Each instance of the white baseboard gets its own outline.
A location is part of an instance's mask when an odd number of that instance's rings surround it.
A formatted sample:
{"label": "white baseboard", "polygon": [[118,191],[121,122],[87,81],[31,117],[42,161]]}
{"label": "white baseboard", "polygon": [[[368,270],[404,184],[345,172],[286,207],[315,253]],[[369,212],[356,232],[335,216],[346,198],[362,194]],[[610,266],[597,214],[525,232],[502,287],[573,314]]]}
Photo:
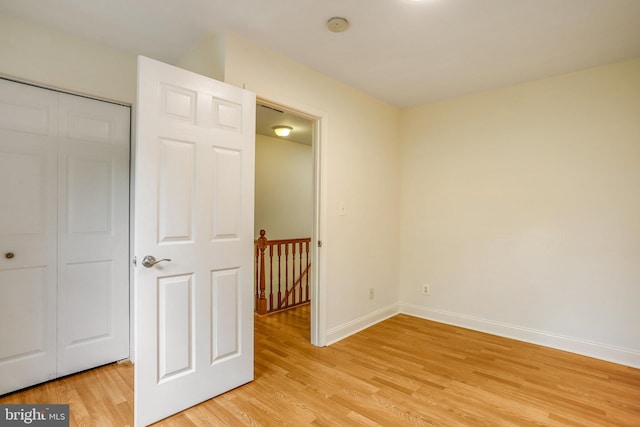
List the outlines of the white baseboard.
{"label": "white baseboard", "polygon": [[603,344],[574,338],[557,334],[489,320],[416,305],[400,303],[399,308],[400,313],[461,327],[544,346],[633,367],[640,368],[640,351]]}
{"label": "white baseboard", "polygon": [[347,337],[363,330],[395,315],[399,313],[398,304],[393,304],[346,323],[330,329],[326,331],[326,342],[328,346]]}

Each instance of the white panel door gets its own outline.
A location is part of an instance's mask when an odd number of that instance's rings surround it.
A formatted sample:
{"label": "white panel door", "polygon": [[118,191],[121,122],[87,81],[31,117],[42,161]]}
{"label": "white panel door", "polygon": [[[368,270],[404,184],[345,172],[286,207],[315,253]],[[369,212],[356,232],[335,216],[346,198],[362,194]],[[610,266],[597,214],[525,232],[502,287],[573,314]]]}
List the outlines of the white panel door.
{"label": "white panel door", "polygon": [[54,378],[56,374],[56,245],[57,216],[56,210],[57,114],[57,93],[0,79],[0,394]]}
{"label": "white panel door", "polygon": [[65,375],[128,357],[129,353],[129,151],[130,108],[70,95],[0,79],[0,394],[12,391]]}
{"label": "white panel door", "polygon": [[[146,425],[253,380],[253,230],[255,123],[255,95],[244,90],[140,56],[138,64],[138,88],[135,214],[135,254],[137,259],[135,290],[135,425]],[[143,266],[143,258],[149,255],[163,261],[148,267]]]}
{"label": "white panel door", "polygon": [[59,94],[58,209],[58,357],[57,361],[58,377],[126,358],[129,354],[129,193],[130,111],[128,107],[65,94]]}

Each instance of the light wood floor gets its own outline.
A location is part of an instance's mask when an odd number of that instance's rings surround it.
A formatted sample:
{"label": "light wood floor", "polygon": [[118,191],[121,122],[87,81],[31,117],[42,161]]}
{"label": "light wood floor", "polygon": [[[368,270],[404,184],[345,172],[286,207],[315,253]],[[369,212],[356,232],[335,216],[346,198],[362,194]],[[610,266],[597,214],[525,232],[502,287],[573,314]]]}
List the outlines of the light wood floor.
{"label": "light wood floor", "polygon": [[[255,381],[160,422],[159,426],[416,426],[426,425],[459,426],[640,426],[640,370],[402,315],[397,316],[326,348],[315,348],[309,344],[309,306],[292,311],[255,319]],[[0,398],[0,403],[71,403],[71,425],[121,426],[131,425],[133,416],[133,368],[130,364],[106,366]]]}

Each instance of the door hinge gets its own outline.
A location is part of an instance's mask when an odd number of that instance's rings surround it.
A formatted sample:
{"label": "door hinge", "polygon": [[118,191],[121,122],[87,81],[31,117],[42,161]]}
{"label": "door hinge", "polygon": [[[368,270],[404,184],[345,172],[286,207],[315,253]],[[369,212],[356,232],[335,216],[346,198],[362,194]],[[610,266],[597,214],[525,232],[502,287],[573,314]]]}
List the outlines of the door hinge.
{"label": "door hinge", "polygon": [[318,240],[317,245],[318,247],[322,247],[322,241],[320,240]]}

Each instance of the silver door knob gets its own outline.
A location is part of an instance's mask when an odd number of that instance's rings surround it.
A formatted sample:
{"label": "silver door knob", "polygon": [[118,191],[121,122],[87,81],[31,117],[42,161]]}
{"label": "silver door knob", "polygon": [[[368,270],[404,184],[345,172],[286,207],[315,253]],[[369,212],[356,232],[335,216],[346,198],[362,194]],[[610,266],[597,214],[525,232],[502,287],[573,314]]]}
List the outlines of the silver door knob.
{"label": "silver door knob", "polygon": [[148,255],[144,257],[142,261],[142,265],[147,268],[150,268],[156,264],[165,261],[171,262],[171,259],[164,259],[156,260],[154,256]]}

